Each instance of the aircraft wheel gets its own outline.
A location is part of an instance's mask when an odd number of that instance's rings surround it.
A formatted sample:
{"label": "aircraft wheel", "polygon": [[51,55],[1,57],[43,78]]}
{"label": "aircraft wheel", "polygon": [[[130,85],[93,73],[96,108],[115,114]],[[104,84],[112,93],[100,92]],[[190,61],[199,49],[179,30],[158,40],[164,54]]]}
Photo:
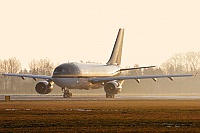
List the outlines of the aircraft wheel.
{"label": "aircraft wheel", "polygon": [[68,98],[68,95],[66,94],[63,95],[64,98]]}
{"label": "aircraft wheel", "polygon": [[68,92],[66,91],[64,91],[63,97],[66,98],[68,98]]}
{"label": "aircraft wheel", "polygon": [[106,98],[114,98],[114,95],[112,95],[106,94]]}
{"label": "aircraft wheel", "polygon": [[71,98],[72,97],[72,93],[65,94],[65,92],[63,96],[65,98]]}
{"label": "aircraft wheel", "polygon": [[72,94],[73,93],[69,92],[68,97],[71,98],[72,96]]}
{"label": "aircraft wheel", "polygon": [[62,89],[64,90],[63,97],[66,98],[71,98],[72,97],[72,93],[70,92],[68,92],[70,91],[66,89]]}
{"label": "aircraft wheel", "polygon": [[109,98],[109,96],[110,95],[106,94],[106,98]]}

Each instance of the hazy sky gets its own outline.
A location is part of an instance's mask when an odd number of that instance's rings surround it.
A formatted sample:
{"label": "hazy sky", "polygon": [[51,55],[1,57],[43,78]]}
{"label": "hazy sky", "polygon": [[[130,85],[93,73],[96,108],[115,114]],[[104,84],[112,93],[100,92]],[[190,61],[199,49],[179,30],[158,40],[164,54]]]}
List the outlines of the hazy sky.
{"label": "hazy sky", "polygon": [[200,52],[200,0],[98,0],[0,0],[0,59],[7,59],[11,57],[15,57],[21,61],[23,68],[28,67],[28,63],[33,59],[42,59],[47,58],[56,63],[61,63],[71,61],[93,61],[102,63],[106,63],[111,53],[119,28],[125,28],[124,44],[122,60],[122,66],[132,66],[137,63],[142,66],[149,65],[159,65],[164,62],[174,54],[190,51]]}

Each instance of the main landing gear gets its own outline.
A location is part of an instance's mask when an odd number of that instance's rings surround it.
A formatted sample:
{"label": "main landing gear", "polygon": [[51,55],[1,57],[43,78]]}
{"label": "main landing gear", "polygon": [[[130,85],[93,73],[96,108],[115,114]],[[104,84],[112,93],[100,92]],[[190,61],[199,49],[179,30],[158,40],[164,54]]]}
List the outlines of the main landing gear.
{"label": "main landing gear", "polygon": [[114,95],[112,95],[106,94],[106,98],[114,98]]}
{"label": "main landing gear", "polygon": [[72,97],[72,93],[68,91],[70,90],[66,88],[62,88],[63,93],[63,97],[66,98],[71,98]]}

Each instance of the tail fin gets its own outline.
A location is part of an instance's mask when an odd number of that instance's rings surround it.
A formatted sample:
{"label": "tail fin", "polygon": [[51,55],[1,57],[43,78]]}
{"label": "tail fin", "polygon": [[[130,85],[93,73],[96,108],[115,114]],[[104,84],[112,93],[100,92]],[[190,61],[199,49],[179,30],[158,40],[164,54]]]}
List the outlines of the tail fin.
{"label": "tail fin", "polygon": [[107,65],[120,65],[121,63],[122,50],[123,42],[124,33],[124,29],[119,29],[119,30],[115,43],[111,56],[108,62],[107,61]]}

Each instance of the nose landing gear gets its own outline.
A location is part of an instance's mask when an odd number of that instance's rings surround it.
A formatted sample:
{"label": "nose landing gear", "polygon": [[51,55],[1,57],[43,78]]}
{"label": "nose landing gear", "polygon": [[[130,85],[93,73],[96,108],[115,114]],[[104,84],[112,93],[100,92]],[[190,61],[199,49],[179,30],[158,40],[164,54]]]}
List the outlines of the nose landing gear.
{"label": "nose landing gear", "polygon": [[63,93],[63,97],[66,98],[71,98],[72,97],[72,93],[68,91],[70,90],[66,88],[62,88]]}

